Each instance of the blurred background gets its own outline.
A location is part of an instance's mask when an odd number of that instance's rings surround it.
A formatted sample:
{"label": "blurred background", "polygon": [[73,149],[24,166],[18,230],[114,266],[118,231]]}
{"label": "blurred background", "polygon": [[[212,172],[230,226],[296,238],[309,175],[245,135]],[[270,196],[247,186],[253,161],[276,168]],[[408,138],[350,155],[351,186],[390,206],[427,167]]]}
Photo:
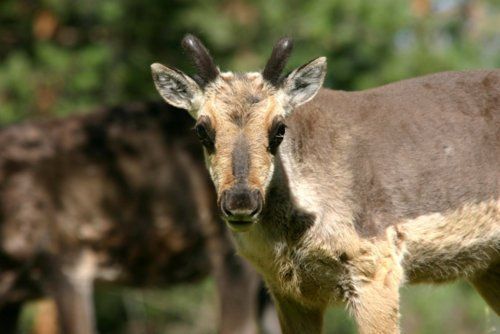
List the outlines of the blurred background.
{"label": "blurred background", "polygon": [[[241,71],[256,70],[263,66],[274,42],[283,35],[293,36],[296,47],[289,64],[290,69],[318,56],[328,56],[329,65],[326,86],[336,89],[349,90],[363,89],[402,79],[439,71],[500,67],[500,0],[409,0],[401,1],[379,0],[169,0],[83,0],[2,0],[0,4],[0,125],[4,126],[27,119],[54,117],[87,112],[98,106],[120,104],[157,98],[150,75],[149,64],[158,61],[193,73],[188,61],[178,45],[185,32],[194,33],[204,41],[221,68]],[[198,285],[187,285],[164,291],[148,291],[109,289],[96,292],[100,333],[139,333],[215,333],[214,282],[208,280]],[[405,333],[492,333],[500,331],[499,320],[467,284],[460,283],[436,287],[412,287],[403,289],[402,325]],[[328,312],[327,333],[354,333],[354,324],[343,310],[336,309]],[[37,306],[32,305],[25,309],[23,315],[23,333],[30,333],[31,320]]]}

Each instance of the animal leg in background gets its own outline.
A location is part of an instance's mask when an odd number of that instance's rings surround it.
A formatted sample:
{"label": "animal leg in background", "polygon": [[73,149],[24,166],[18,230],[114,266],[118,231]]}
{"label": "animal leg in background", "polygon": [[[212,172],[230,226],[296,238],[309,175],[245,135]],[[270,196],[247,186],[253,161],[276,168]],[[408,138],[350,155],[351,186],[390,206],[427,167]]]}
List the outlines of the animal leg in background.
{"label": "animal leg in background", "polygon": [[76,334],[96,334],[95,320],[93,309],[93,286],[95,265],[93,255],[88,251],[83,251],[77,258],[75,266],[68,267],[63,265],[57,265],[57,259],[46,259],[45,272],[47,276],[47,287],[55,299],[59,316],[58,319],[61,333]]}

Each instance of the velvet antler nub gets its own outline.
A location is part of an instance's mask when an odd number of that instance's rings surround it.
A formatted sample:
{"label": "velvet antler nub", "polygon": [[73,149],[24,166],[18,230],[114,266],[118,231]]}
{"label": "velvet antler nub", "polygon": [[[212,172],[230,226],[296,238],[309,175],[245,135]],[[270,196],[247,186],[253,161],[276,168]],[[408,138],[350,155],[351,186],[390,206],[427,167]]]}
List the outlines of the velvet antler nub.
{"label": "velvet antler nub", "polygon": [[293,48],[293,42],[291,38],[285,37],[279,40],[275,45],[273,49],[270,57],[262,73],[264,79],[276,86],[280,84],[281,74],[284,68]]}
{"label": "velvet antler nub", "polygon": [[187,34],[182,41],[182,46],[184,50],[188,53],[192,60],[198,72],[195,78],[194,78],[200,86],[204,87],[209,83],[215,80],[219,76],[219,71],[212,58],[208,50],[198,38],[191,34]]}

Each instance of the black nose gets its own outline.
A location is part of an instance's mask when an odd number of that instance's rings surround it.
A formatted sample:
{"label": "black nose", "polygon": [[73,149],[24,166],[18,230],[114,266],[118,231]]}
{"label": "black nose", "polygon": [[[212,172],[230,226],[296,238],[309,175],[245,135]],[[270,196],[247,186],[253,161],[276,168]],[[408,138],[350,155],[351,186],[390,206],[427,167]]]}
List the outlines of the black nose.
{"label": "black nose", "polygon": [[262,198],[260,192],[256,189],[253,190],[247,187],[237,185],[224,192],[221,199],[221,208],[223,213],[227,218],[248,219],[255,218],[260,212],[262,208]]}

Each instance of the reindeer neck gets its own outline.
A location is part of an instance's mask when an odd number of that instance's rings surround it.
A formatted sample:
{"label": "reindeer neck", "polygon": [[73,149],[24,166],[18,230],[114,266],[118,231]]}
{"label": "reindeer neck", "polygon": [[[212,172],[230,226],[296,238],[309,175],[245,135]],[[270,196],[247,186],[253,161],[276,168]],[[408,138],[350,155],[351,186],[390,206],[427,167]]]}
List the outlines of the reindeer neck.
{"label": "reindeer neck", "polygon": [[315,215],[298,206],[295,200],[296,196],[293,192],[290,182],[293,173],[284,162],[283,152],[276,155],[274,172],[267,192],[265,198],[265,202],[261,218],[259,223],[266,233],[281,239],[284,238],[291,241],[296,240],[314,223]]}

